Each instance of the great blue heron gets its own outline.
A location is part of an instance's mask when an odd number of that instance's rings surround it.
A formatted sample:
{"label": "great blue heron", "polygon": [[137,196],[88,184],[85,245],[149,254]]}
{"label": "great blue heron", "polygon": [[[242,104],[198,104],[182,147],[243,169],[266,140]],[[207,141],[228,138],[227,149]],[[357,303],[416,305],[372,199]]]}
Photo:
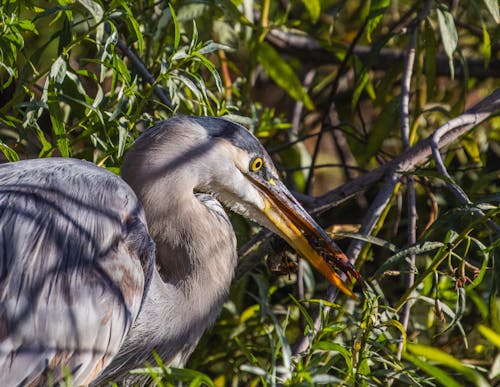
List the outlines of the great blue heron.
{"label": "great blue heron", "polygon": [[88,162],[59,158],[22,161],[0,165],[0,386],[45,384],[59,381],[69,372],[75,386],[112,380],[130,382],[129,370],[153,361],[152,352],[156,351],[167,364],[183,366],[205,329],[214,322],[226,298],[237,260],[235,235],[227,216],[218,200],[233,210],[259,223],[281,236],[314,266],[348,295],[353,295],[336,273],[335,268],[357,277],[357,273],[344,255],[299,204],[281,182],[270,158],[256,138],[241,126],[221,118],[176,117],[162,122],[139,137],[125,158],[121,178]]}

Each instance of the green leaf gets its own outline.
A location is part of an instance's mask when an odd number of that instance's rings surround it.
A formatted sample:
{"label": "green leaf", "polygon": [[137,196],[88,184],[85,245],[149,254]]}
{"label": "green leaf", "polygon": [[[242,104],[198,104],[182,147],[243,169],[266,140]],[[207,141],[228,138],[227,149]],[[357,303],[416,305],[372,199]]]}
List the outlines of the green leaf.
{"label": "green leaf", "polygon": [[312,22],[316,23],[321,13],[321,5],[319,0],[302,0],[302,2],[306,8],[309,14],[312,21]]}
{"label": "green leaf", "polygon": [[368,17],[369,19],[366,28],[367,41],[371,42],[372,38],[372,33],[376,28],[379,24],[381,20],[382,20],[386,10],[390,4],[390,0],[372,0],[370,4],[370,8]]}
{"label": "green leaf", "polygon": [[37,35],[38,35],[38,32],[35,26],[31,20],[27,19],[19,19],[17,23],[17,26],[21,29],[26,30],[24,31],[29,31]]}
{"label": "green leaf", "polygon": [[355,90],[354,90],[352,99],[351,104],[351,108],[354,112],[356,110],[356,106],[363,91],[366,87],[369,81],[369,74],[367,70],[363,71],[357,83]]}
{"label": "green leaf", "polygon": [[484,23],[481,23],[482,27],[483,41],[481,48],[481,51],[484,57],[484,62],[485,68],[487,68],[489,64],[491,57],[491,43],[490,36],[488,32]]}
{"label": "green leaf", "polygon": [[338,237],[342,237],[355,239],[359,240],[376,245],[377,246],[383,247],[389,250],[394,253],[398,252],[397,246],[381,238],[370,235],[363,235],[358,233],[346,232],[335,232],[332,236]]}
{"label": "green leaf", "polygon": [[301,315],[305,320],[310,332],[314,332],[315,328],[314,327],[314,322],[312,318],[304,306],[291,294],[289,294],[289,295],[292,300],[297,306],[299,309],[301,313]]}
{"label": "green leaf", "polygon": [[483,387],[489,386],[489,384],[483,376],[473,369],[468,367],[460,362],[460,361],[451,355],[437,348],[425,345],[408,343],[407,346],[408,351],[415,355],[424,357],[426,359],[451,368],[465,376],[468,380],[472,382],[477,386]]}
{"label": "green leaf", "polygon": [[316,351],[321,350],[319,351],[337,352],[344,358],[346,365],[348,369],[348,374],[351,374],[353,372],[352,365],[352,355],[350,351],[344,345],[332,342],[326,341],[321,341],[316,343],[311,347],[312,351]]}
{"label": "green leaf", "polygon": [[500,23],[500,15],[499,4],[498,0],[483,0],[488,10],[497,24]]}
{"label": "green leaf", "polygon": [[59,90],[56,90],[56,85],[59,86],[63,81],[66,75],[67,68],[64,60],[60,55],[51,67],[50,75],[48,80],[47,97],[47,104],[54,137],[56,141],[56,145],[63,157],[69,157],[70,153],[69,148],[69,142],[67,136],[62,114],[59,104]]}
{"label": "green leaf", "polygon": [[144,40],[142,31],[141,31],[139,23],[135,17],[133,16],[134,14],[133,10],[131,9],[125,1],[121,1],[119,6],[123,7],[126,12],[127,17],[124,18],[130,31],[130,28],[133,32],[133,38],[137,39],[137,49],[140,54],[144,53],[143,52],[144,44]]}
{"label": "green leaf", "polygon": [[303,103],[306,108],[313,110],[314,106],[309,96],[303,87],[299,79],[292,68],[275,50],[272,46],[265,42],[261,42],[257,47],[257,58],[259,62],[272,79],[290,95],[294,99]]}
{"label": "green leaf", "polygon": [[490,342],[496,346],[500,349],[500,334],[497,333],[491,329],[482,324],[478,326],[478,329],[482,336],[483,336]]}
{"label": "green leaf", "polygon": [[449,59],[450,70],[452,79],[454,77],[453,54],[457,46],[458,40],[458,36],[453,17],[447,8],[442,7],[438,7],[437,10],[439,27],[440,29],[443,46],[446,53]]}
{"label": "green leaf", "polygon": [[231,24],[238,20],[242,24],[253,28],[256,26],[244,16],[241,12],[238,6],[241,2],[232,0],[216,0],[215,3],[218,8],[223,12],[225,19],[231,21]]}
{"label": "green leaf", "polygon": [[403,357],[428,374],[433,377],[445,387],[460,387],[464,386],[460,383],[457,383],[454,378],[450,376],[445,372],[436,366],[432,365],[425,361],[421,360],[416,356],[414,356],[408,353],[404,353]]}
{"label": "green leaf", "polygon": [[471,241],[477,245],[480,253],[483,257],[483,261],[480,268],[479,272],[475,273],[475,278],[471,283],[466,286],[466,289],[468,293],[482,283],[485,276],[488,270],[488,264],[490,260],[490,255],[486,247],[482,242],[475,238],[471,237]]}
{"label": "green leaf", "polygon": [[[467,347],[467,340],[464,329],[460,321],[456,319],[456,314],[454,310],[449,306],[445,303],[435,299],[436,298],[432,298],[420,295],[417,295],[418,300],[423,302],[434,307],[435,307],[436,303],[439,303],[439,307],[441,308],[442,312],[448,316],[453,320],[456,320],[454,323],[457,327],[457,328],[464,337],[464,341]],[[448,328],[443,331],[438,334],[441,334],[448,330]]]}
{"label": "green leaf", "polygon": [[38,155],[39,158],[46,157],[50,156],[53,150],[52,144],[46,139],[45,135],[42,130],[39,127],[37,130],[37,135],[42,147]]}
{"label": "green leaf", "polygon": [[173,48],[175,52],[178,49],[180,41],[180,28],[175,11],[171,3],[169,2],[168,4],[172,18],[172,19],[174,26],[174,44]]}
{"label": "green leaf", "polygon": [[11,148],[7,145],[1,141],[0,142],[0,150],[9,161],[18,161],[19,159],[19,157],[17,153]]}
{"label": "green leaf", "polygon": [[66,135],[66,132],[60,107],[56,96],[53,90],[49,90],[49,94],[47,102],[48,108],[54,136],[56,140],[56,145],[60,152],[62,157],[69,157],[69,142]]}
{"label": "green leaf", "polygon": [[[443,331],[439,332],[440,335],[445,333],[452,329],[452,328],[458,324],[461,327],[459,323],[463,316],[465,311],[466,303],[466,290],[462,287],[458,287],[457,291],[457,298],[455,306],[455,311],[453,314],[452,320],[447,327]],[[463,333],[463,327],[461,330]]]}

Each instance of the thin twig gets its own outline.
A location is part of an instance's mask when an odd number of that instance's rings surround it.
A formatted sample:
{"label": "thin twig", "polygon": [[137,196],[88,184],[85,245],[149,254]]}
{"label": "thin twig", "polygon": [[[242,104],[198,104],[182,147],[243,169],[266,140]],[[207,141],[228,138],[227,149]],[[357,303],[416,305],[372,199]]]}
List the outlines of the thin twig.
{"label": "thin twig", "polygon": [[[125,56],[129,58],[136,70],[142,78],[152,86],[154,92],[163,104],[170,109],[174,111],[174,109],[170,100],[165,93],[161,86],[157,83],[155,78],[148,69],[138,56],[128,46],[125,41],[118,37],[117,39],[116,46]],[[106,31],[108,34],[111,32],[111,28],[108,23],[106,26]]]}
{"label": "thin twig", "polygon": [[[304,106],[303,102],[297,101],[295,104],[293,114],[292,122],[292,126],[290,131],[289,136],[292,141],[296,141],[299,137],[300,127],[300,123],[302,120],[302,113]],[[309,89],[313,81],[316,74],[316,69],[310,69],[306,74],[304,78],[303,85],[304,89],[307,90]]]}
{"label": "thin twig", "polygon": [[[409,116],[410,88],[414,65],[418,32],[419,25],[417,23],[413,28],[410,34],[410,39],[403,72],[401,98],[401,131],[404,150],[407,150],[410,146],[410,123]],[[407,177],[407,193],[408,215],[408,226],[407,230],[408,236],[408,244],[413,245],[416,241],[416,203],[414,183],[414,179],[411,175]],[[411,304],[409,302],[403,310],[401,319],[404,330],[406,331],[408,326],[411,308]],[[408,289],[412,286],[415,279],[415,275],[413,270],[409,270],[407,281]],[[403,339],[398,346],[397,358],[400,359],[405,345]],[[415,254],[411,254],[409,258],[411,267],[415,267]]]}
{"label": "thin twig", "polygon": [[305,187],[305,191],[308,195],[311,191],[314,174],[314,166],[318,156],[322,138],[325,132],[325,127],[331,111],[333,108],[333,98],[338,88],[341,76],[344,74],[355,47],[360,39],[363,35],[368,22],[368,17],[357,33],[350,45],[343,60],[340,65],[330,91],[329,99],[331,103],[330,107],[325,113],[322,120],[322,124],[320,130],[315,146],[312,156],[311,165]]}
{"label": "thin twig", "polygon": [[[395,187],[402,175],[395,173],[387,175],[387,179],[370,206],[362,222],[362,226],[358,232],[361,235],[369,235],[378,221],[385,208],[389,202]],[[353,239],[347,251],[347,255],[352,262],[356,261],[363,247],[366,242],[358,239]]]}

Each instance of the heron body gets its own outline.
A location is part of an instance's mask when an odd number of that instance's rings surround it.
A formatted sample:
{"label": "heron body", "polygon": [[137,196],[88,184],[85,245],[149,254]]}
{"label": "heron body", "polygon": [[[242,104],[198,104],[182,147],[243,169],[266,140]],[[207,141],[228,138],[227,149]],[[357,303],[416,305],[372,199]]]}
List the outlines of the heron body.
{"label": "heron body", "polygon": [[[24,161],[0,165],[0,385],[40,385],[60,381],[69,373],[75,386],[114,380],[126,384],[138,381],[128,372],[148,361],[154,364],[153,351],[159,354],[166,364],[183,366],[206,328],[214,322],[226,298],[237,262],[236,239],[230,222],[220,203],[274,231],[289,241],[333,282],[349,293],[333,271],[312,248],[306,239],[327,238],[303,211],[279,180],[271,160],[258,141],[244,128],[229,121],[215,118],[178,117],[163,122],[143,134],[126,155],[121,178],[88,162],[59,158]],[[357,275],[342,255],[336,257],[341,270]],[[340,254],[336,246],[330,245],[331,254]],[[289,203],[279,210],[282,201]],[[301,236],[310,228],[307,238]]]}

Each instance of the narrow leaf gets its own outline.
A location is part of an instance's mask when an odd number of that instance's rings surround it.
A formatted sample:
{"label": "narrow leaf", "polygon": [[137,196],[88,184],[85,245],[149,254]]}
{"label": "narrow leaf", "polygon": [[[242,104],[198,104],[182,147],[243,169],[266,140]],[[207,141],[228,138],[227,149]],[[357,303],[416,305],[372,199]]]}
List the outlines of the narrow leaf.
{"label": "narrow leaf", "polygon": [[363,91],[366,87],[369,81],[369,75],[368,71],[363,71],[358,81],[354,91],[351,103],[351,108],[354,112],[356,110],[356,106],[360,98]]}
{"label": "narrow leaf", "polygon": [[102,8],[99,3],[96,2],[91,0],[79,0],[78,2],[84,6],[90,13],[93,18],[94,18],[95,22],[99,22],[103,19],[104,12]]}
{"label": "narrow leaf", "polygon": [[482,45],[481,50],[484,57],[484,64],[485,68],[487,68],[489,64],[491,57],[491,43],[490,36],[488,32],[484,23],[482,23],[483,44]]}
{"label": "narrow leaf", "polygon": [[443,46],[446,53],[449,59],[450,71],[453,79],[454,73],[453,58],[453,54],[457,46],[458,40],[458,36],[452,14],[446,9],[438,7],[437,10],[439,27],[440,29]]}
{"label": "narrow leaf", "polygon": [[51,67],[50,76],[48,80],[47,97],[47,104],[51,123],[54,136],[56,141],[56,145],[63,157],[69,157],[69,142],[67,138],[65,126],[60,106],[59,105],[58,90],[56,90],[56,85],[60,86],[66,76],[67,66],[63,58],[60,55]]}
{"label": "narrow leaf", "polygon": [[479,332],[490,342],[496,346],[500,349],[500,334],[497,333],[491,329],[482,324],[478,326],[478,328]]}
{"label": "narrow leaf", "polygon": [[370,4],[370,8],[368,16],[369,20],[367,24],[366,31],[368,41],[371,42],[372,38],[372,33],[376,28],[379,24],[381,20],[382,20],[386,10],[390,4],[390,0],[372,0]]}
{"label": "narrow leaf", "polygon": [[398,252],[397,246],[381,238],[370,235],[363,235],[358,233],[338,231],[330,234],[333,238],[338,238],[342,237],[356,239],[382,247],[386,248],[394,253]]}
{"label": "narrow leaf", "polygon": [[173,7],[171,3],[169,2],[168,4],[172,18],[172,19],[174,26],[174,47],[173,47],[175,51],[177,50],[180,42],[180,28],[179,23],[178,23],[176,14]]}
{"label": "narrow leaf", "polygon": [[436,366],[432,365],[425,361],[421,360],[416,356],[414,356],[408,353],[404,353],[403,357],[428,374],[433,377],[444,386],[451,387],[461,387],[462,385],[461,383],[457,383],[454,378],[450,376],[445,372]]}
{"label": "narrow leaf", "polygon": [[275,82],[281,87],[293,98],[304,103],[305,107],[311,110],[315,108],[309,96],[303,87],[299,79],[292,68],[275,50],[275,49],[266,42],[261,42],[257,48],[257,59],[264,69]]}
{"label": "narrow leaf", "polygon": [[306,8],[309,14],[311,19],[313,23],[317,22],[321,12],[321,5],[319,0],[302,0],[302,2]]}
{"label": "narrow leaf", "polygon": [[453,356],[437,348],[425,345],[408,343],[407,345],[408,351],[415,355],[421,356],[428,360],[433,361],[445,366],[449,367],[462,374],[477,386],[489,386],[488,382],[484,378],[483,376],[473,369],[466,366]]}
{"label": "narrow leaf", "polygon": [[320,341],[312,346],[312,351],[321,350],[321,351],[336,352],[340,354],[344,358],[346,365],[348,368],[348,374],[352,374],[352,355],[348,349],[344,346],[340,344],[332,342],[326,341]]}
{"label": "narrow leaf", "polygon": [[416,255],[425,254],[438,249],[445,246],[445,244],[441,242],[426,242],[422,243],[419,243],[402,250],[388,258],[383,264],[379,267],[374,276],[376,277],[385,271],[399,263],[408,257],[412,255]]}
{"label": "narrow leaf", "polygon": [[500,23],[500,15],[499,4],[498,0],[483,0],[488,10],[497,24]]}
{"label": "narrow leaf", "polygon": [[56,145],[60,152],[62,157],[69,157],[69,142],[67,138],[61,110],[56,96],[53,90],[49,89],[48,98],[47,103],[54,136],[56,140]]}
{"label": "narrow leaf", "polygon": [[18,161],[19,159],[19,157],[17,153],[11,148],[7,145],[1,141],[0,142],[0,150],[9,161]]}

